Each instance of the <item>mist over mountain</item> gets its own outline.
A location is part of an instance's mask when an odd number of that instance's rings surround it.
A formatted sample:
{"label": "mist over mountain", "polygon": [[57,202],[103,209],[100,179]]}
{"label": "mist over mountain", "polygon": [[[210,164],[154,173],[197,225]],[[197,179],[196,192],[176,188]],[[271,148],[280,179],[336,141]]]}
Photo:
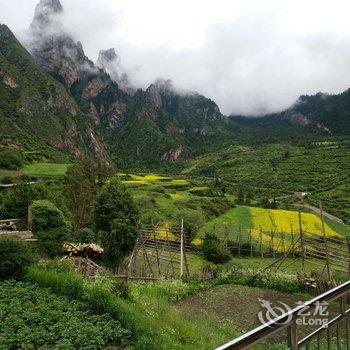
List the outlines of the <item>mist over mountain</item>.
{"label": "mist over mountain", "polygon": [[[75,108],[83,116],[77,120],[78,136],[90,143],[90,147],[79,146],[79,155],[87,155],[92,150],[96,156],[103,157],[123,166],[134,164],[156,164],[161,162],[178,160],[217,146],[230,138],[228,120],[223,116],[215,102],[195,92],[179,93],[170,80],[157,80],[145,90],[134,90],[129,84],[127,75],[115,65],[111,66],[111,62],[119,64],[117,53],[113,49],[101,52],[97,65],[87,57],[81,42],[77,41],[66,31],[61,19],[64,9],[58,0],[41,0],[35,11],[34,18],[28,30],[26,45],[38,65],[65,90],[66,98],[74,100]],[[52,140],[43,138],[50,144]],[[21,68],[15,64],[19,72]],[[55,126],[51,129],[55,133]]]}
{"label": "mist over mountain", "polygon": [[[82,41],[86,55],[95,62],[100,51],[114,47],[129,81],[133,87],[145,89],[157,79],[172,79],[175,88],[186,91],[197,91],[215,101],[224,114],[261,115],[280,112],[294,103],[300,95],[313,95],[320,91],[332,94],[340,93],[348,88],[350,72],[350,43],[343,2],[338,0],[331,7],[325,2],[307,1],[281,2],[276,7],[274,1],[254,2],[220,0],[216,3],[205,1],[199,6],[193,1],[163,4],[160,0],[153,0],[147,3],[141,1],[125,2],[112,2],[105,0],[84,1],[80,0],[62,0],[63,12],[61,18],[66,32],[77,41]],[[11,27],[21,40],[23,32],[31,20],[37,0],[16,0],[3,4],[0,20]],[[21,8],[21,14],[9,16],[17,11],[14,7]]]}
{"label": "mist over mountain", "polygon": [[[4,51],[0,67],[4,115],[0,132],[11,137],[13,143],[20,142],[22,149],[33,151],[43,144],[69,155],[102,157],[124,168],[157,166],[164,163],[184,160],[211,151],[216,150],[236,142],[245,143],[256,143],[270,141],[290,142],[292,138],[309,138],[304,135],[349,135],[350,98],[348,90],[338,95],[318,94],[301,96],[288,108],[281,112],[267,114],[259,118],[233,117],[228,118],[222,113],[216,101],[192,90],[190,85],[181,89],[170,79],[156,79],[143,89],[136,87],[133,77],[128,75],[128,62],[124,60],[116,49],[101,49],[96,64],[88,57],[82,44],[67,29],[63,19],[66,11],[59,0],[41,0],[36,7],[32,22],[27,31],[25,44],[30,53],[26,52],[7,26],[2,26],[1,43]],[[19,84],[21,73],[34,85],[29,89]],[[35,72],[40,72],[42,80],[35,81]],[[18,119],[17,115],[26,115],[27,119]],[[32,141],[23,136],[24,132],[31,137]],[[20,132],[10,133],[11,128]],[[47,125],[43,130],[38,125]]]}

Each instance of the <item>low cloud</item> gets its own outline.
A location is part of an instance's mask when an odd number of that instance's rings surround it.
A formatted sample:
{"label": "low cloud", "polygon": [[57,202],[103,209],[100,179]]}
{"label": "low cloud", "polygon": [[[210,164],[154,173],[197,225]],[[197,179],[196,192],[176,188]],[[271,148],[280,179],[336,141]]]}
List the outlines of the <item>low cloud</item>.
{"label": "low cloud", "polygon": [[[195,90],[216,101],[225,114],[259,115],[279,111],[289,107],[301,94],[312,94],[320,91],[328,93],[338,93],[350,87],[350,35],[337,24],[342,18],[333,18],[329,13],[332,23],[322,22],[328,15],[328,7],[316,2],[308,8],[301,7],[296,3],[289,13],[279,7],[281,2],[271,1],[264,7],[256,1],[249,1],[231,18],[225,18],[211,22],[204,26],[201,32],[197,27],[203,22],[204,14],[198,14],[202,22],[196,20],[196,13],[193,13],[193,31],[202,34],[192,38],[191,23],[181,23],[181,17],[175,22],[169,13],[163,13],[163,7],[152,7],[156,1],[149,1],[150,11],[144,14],[147,19],[138,14],[140,22],[134,21],[135,25],[134,32],[130,34],[127,29],[127,18],[133,15],[130,11],[137,11],[136,0],[129,0],[130,9],[124,0],[120,0],[119,5],[114,2],[106,0],[63,0],[65,26],[75,39],[82,42],[86,52],[91,59],[96,61],[100,49],[115,47],[130,81],[134,86],[145,88],[158,78],[171,79],[176,87],[184,91]],[[346,2],[341,2],[338,7],[334,4],[338,16],[343,12],[348,13]],[[10,21],[17,33],[23,31],[23,26]],[[186,3],[181,1],[179,5],[186,12]],[[182,36],[185,43],[182,48],[178,43]],[[27,0],[25,6],[26,12],[32,0]],[[319,6],[319,18],[313,6]],[[147,22],[155,30],[147,31]],[[171,29],[164,27],[168,18]],[[33,1],[33,8],[28,17],[32,17],[35,1]],[[23,0],[12,0],[15,5]],[[315,20],[312,27],[308,18]],[[229,2],[220,0],[225,7]],[[138,33],[142,40],[138,41],[132,38],[138,38]],[[6,23],[6,17],[0,20]]]}

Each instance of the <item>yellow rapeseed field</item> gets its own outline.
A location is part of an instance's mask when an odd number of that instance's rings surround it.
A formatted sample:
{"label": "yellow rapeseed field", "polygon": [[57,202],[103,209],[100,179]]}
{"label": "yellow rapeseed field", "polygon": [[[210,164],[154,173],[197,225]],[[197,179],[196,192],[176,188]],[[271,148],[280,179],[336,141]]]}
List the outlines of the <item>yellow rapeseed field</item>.
{"label": "yellow rapeseed field", "polygon": [[[123,183],[126,184],[131,184],[148,185],[163,181],[165,183],[176,185],[187,185],[188,183],[189,182],[185,179],[173,179],[169,177],[162,176],[155,174],[140,175],[132,174],[128,174],[129,175],[131,179],[129,180],[124,180]],[[117,176],[124,176],[127,174],[122,173],[117,173]]]}
{"label": "yellow rapeseed field", "polygon": [[[292,232],[297,233],[299,229],[299,219],[297,211],[279,210],[271,210],[260,208],[251,207],[249,208],[254,230],[258,230],[262,229],[263,232],[269,232],[273,231],[277,234],[282,232],[288,235]],[[301,214],[302,220],[302,227],[304,232],[307,233],[322,235],[322,223],[320,218],[313,214],[303,213]],[[341,236],[326,224],[325,222],[325,232],[327,236]]]}

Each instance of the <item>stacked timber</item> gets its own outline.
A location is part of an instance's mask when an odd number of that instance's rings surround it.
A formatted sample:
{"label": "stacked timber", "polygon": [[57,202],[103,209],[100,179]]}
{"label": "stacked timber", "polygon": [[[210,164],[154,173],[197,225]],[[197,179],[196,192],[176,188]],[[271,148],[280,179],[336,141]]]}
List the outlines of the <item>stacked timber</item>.
{"label": "stacked timber", "polygon": [[103,248],[96,244],[81,244],[65,243],[63,246],[63,251],[66,255],[71,256],[76,256],[87,257],[91,259],[100,259],[103,253]]}

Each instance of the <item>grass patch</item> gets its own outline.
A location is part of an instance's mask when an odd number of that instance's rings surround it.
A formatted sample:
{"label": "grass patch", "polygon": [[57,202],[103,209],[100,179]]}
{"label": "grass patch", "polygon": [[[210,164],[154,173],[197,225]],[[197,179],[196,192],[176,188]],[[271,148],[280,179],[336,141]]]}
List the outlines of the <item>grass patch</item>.
{"label": "grass patch", "polygon": [[22,172],[26,175],[36,177],[60,177],[64,176],[66,172],[69,165],[69,164],[46,163],[45,163],[31,163],[33,164],[26,165],[22,170]]}
{"label": "grass patch", "polygon": [[[199,349],[210,350],[239,335],[229,325],[225,326],[218,324],[216,318],[186,317],[171,304],[171,302],[200,289],[198,285],[193,286],[180,281],[169,282],[163,281],[152,284],[145,284],[131,285],[131,297],[127,300],[118,297],[112,289],[106,287],[106,283],[90,282],[77,275],[76,281],[78,286],[71,294],[65,287],[66,272],[51,271],[48,275],[48,270],[35,267],[29,271],[27,277],[30,281],[38,284],[42,287],[49,287],[55,293],[59,295],[68,295],[71,299],[75,297],[88,305],[90,309],[99,314],[107,314],[114,319],[120,322],[121,326],[132,331],[133,349],[142,350],[149,349],[170,350],[195,350]],[[83,295],[79,292],[83,281]],[[201,288],[207,288],[206,284]]]}
{"label": "grass patch", "polygon": [[211,232],[213,231],[219,233],[217,234],[222,234],[226,228],[226,227],[233,226],[237,228],[241,227],[242,230],[246,230],[250,229],[253,225],[252,218],[250,212],[249,207],[243,206],[238,206],[229,210],[225,213],[216,218],[202,226],[200,230],[201,237],[207,232]]}

